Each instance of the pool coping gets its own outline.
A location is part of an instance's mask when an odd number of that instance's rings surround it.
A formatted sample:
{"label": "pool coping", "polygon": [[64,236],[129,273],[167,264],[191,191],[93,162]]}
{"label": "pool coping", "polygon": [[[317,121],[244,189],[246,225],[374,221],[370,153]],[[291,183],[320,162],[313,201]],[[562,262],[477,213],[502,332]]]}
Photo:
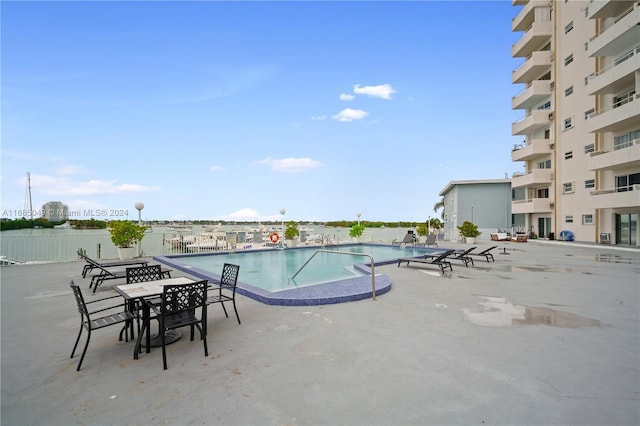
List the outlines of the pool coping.
{"label": "pool coping", "polygon": [[[271,292],[241,281],[237,283],[237,293],[268,305],[295,306],[310,306],[341,303],[373,298],[373,288],[370,263],[355,263],[353,267],[366,275],[302,287]],[[197,277],[218,283],[220,279],[220,275],[192,266],[181,263],[177,259],[185,257],[193,257],[207,255],[224,255],[232,253],[231,251],[216,251],[203,253],[154,256],[153,259],[168,266]],[[389,292],[392,284],[390,277],[384,274],[375,273],[375,297]],[[398,259],[374,262],[374,271],[376,266],[396,263]],[[341,247],[359,245],[363,244],[349,244],[337,246],[318,246],[317,249],[323,249],[327,247]],[[309,249],[313,247],[306,246],[286,248],[283,250]],[[272,248],[247,251],[248,252],[275,250]],[[394,246],[386,244],[366,244],[369,245]]]}

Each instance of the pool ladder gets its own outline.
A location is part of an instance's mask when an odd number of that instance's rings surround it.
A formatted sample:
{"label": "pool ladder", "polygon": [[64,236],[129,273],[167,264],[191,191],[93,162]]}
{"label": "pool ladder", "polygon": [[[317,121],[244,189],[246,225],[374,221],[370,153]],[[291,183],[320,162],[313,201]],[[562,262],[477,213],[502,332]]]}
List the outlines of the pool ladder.
{"label": "pool ladder", "polygon": [[370,264],[371,270],[372,294],[372,299],[376,301],[375,286],[375,278],[374,261],[373,256],[369,254],[359,253],[346,252],[342,251],[332,250],[318,249],[313,254],[299,269],[289,280],[290,283],[295,278],[317,254],[322,252],[327,253],[347,255],[354,256],[352,255],[364,256],[369,257],[371,262]]}

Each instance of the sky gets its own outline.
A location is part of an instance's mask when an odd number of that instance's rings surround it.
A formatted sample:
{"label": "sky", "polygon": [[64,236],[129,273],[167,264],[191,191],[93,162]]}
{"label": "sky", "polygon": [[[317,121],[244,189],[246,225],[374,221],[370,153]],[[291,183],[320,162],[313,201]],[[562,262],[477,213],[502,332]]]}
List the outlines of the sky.
{"label": "sky", "polygon": [[1,2],[1,217],[17,218],[28,205],[26,176],[30,176],[32,207],[37,211],[48,201],[63,201],[76,219],[138,219],[135,203],[143,202],[143,220],[306,221],[358,220],[377,221],[423,221],[432,216],[440,193],[450,181],[505,178],[522,168],[511,160],[511,148],[522,139],[511,136],[511,124],[524,115],[511,109],[511,99],[520,89],[511,82],[511,72],[522,62],[511,57],[511,45],[522,35],[511,32],[511,21],[518,11],[509,0],[492,1],[220,2],[125,2]]}

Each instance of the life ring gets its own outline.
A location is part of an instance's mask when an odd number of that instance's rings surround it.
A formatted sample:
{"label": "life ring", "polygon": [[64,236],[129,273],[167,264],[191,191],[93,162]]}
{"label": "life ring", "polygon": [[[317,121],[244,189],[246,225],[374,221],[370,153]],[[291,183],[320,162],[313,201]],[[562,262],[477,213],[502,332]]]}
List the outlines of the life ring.
{"label": "life ring", "polygon": [[278,243],[279,239],[279,235],[275,232],[273,232],[270,236],[270,241],[273,243]]}

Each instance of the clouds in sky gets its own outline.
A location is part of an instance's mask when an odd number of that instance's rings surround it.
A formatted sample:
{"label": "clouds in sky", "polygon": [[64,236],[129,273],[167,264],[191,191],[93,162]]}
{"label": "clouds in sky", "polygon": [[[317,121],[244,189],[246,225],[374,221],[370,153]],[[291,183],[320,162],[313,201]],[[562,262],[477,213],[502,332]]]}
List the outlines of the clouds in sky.
{"label": "clouds in sky", "polygon": [[[342,93],[338,96],[341,101],[349,102],[354,101],[357,95],[362,95],[370,97],[388,100],[392,100],[392,95],[396,92],[389,83],[373,86],[362,86],[356,83],[353,87],[353,94],[347,93]],[[350,122],[363,119],[369,115],[367,111],[360,109],[346,108],[332,116],[333,119],[342,122]],[[320,118],[312,117],[313,120],[317,120]],[[319,116],[323,119],[327,116]]]}
{"label": "clouds in sky", "polygon": [[350,122],[355,120],[359,120],[364,118],[369,114],[366,111],[348,108],[345,108],[337,114],[333,116],[334,119],[343,122]]}
{"label": "clouds in sky", "polygon": [[397,92],[392,88],[390,84],[386,84],[375,86],[365,86],[363,87],[358,84],[356,84],[353,89],[355,94],[364,95],[372,97],[385,99],[390,100],[392,94]]}
{"label": "clouds in sky", "polygon": [[[161,187],[127,183],[118,183],[116,179],[110,180],[99,180],[93,179],[85,181],[76,181],[69,177],[65,176],[35,175],[31,174],[31,186],[37,189],[39,193],[55,196],[87,196],[109,194],[142,193],[143,192],[158,191]],[[62,170],[68,174],[70,169],[63,166]]]}
{"label": "clouds in sky", "polygon": [[316,160],[309,158],[287,158],[277,159],[267,158],[258,162],[258,164],[270,166],[271,170],[275,172],[290,173],[298,173],[317,168],[322,166],[322,163]]}

